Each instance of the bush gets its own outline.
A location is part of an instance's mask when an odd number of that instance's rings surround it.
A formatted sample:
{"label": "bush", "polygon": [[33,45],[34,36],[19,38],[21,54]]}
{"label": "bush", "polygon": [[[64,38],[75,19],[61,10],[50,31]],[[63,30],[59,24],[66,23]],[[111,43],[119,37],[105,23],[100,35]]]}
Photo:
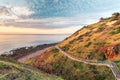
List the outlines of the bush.
{"label": "bush", "polygon": [[116,34],[120,33],[120,27],[119,27],[116,29],[111,31],[110,34]]}
{"label": "bush", "polygon": [[88,56],[89,59],[94,59],[97,60],[95,59],[100,60],[105,60],[106,59],[104,54],[99,52],[90,52],[90,54]]}
{"label": "bush", "polygon": [[94,38],[94,41],[96,41],[96,38]]}
{"label": "bush", "polygon": [[102,46],[106,44],[110,44],[110,42],[108,42],[102,41],[104,42],[99,42],[94,44],[97,45]]}
{"label": "bush", "polygon": [[62,47],[63,52],[64,51],[68,51],[70,46],[71,45],[66,45]]}
{"label": "bush", "polygon": [[52,52],[56,53],[60,51],[59,50],[55,48],[51,50],[53,51]]}
{"label": "bush", "polygon": [[103,26],[101,27],[99,27],[96,32],[101,32],[106,28]]}
{"label": "bush", "polygon": [[88,42],[85,46],[85,47],[89,47],[92,43],[93,42]]}

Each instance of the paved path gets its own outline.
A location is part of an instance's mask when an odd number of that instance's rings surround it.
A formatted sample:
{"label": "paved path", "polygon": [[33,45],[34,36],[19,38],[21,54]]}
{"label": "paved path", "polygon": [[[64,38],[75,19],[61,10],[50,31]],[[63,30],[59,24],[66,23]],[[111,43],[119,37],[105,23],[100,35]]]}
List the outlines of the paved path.
{"label": "paved path", "polygon": [[117,66],[114,62],[108,61],[97,61],[89,60],[78,58],[76,58],[72,56],[66,52],[61,49],[56,45],[55,47],[58,49],[59,49],[60,53],[61,52],[66,56],[72,60],[76,61],[81,62],[92,65],[99,65],[108,66],[112,71],[115,77],[115,80],[120,80],[120,72]]}
{"label": "paved path", "polygon": [[40,55],[42,53],[51,48],[52,47],[48,47],[48,48],[43,49],[30,54],[19,59],[18,58],[18,62],[23,63],[28,60],[35,57]]}

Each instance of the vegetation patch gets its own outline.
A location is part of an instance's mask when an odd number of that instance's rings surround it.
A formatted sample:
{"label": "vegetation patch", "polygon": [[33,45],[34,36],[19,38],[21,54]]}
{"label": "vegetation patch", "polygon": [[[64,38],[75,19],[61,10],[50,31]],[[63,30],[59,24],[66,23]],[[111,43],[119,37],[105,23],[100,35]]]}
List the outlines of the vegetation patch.
{"label": "vegetation patch", "polygon": [[88,42],[85,46],[85,47],[89,47],[92,43],[93,42]]}
{"label": "vegetation patch", "polygon": [[103,42],[94,43],[96,44],[94,45],[103,46],[106,44],[110,44],[110,42],[103,41]]}
{"label": "vegetation patch", "polygon": [[31,66],[26,65],[15,62],[5,58],[2,58],[0,55],[0,80],[64,80],[59,77],[55,77],[57,76],[47,74]]}
{"label": "vegetation patch", "polygon": [[94,60],[98,59],[96,60],[106,60],[105,55],[103,53],[97,52],[90,52],[89,56],[88,54],[88,59]]}
{"label": "vegetation patch", "polygon": [[116,28],[116,29],[111,31],[110,34],[116,34],[120,33],[120,27]]}
{"label": "vegetation patch", "polygon": [[105,28],[105,26],[101,26],[103,27],[99,27],[96,32],[102,32]]}
{"label": "vegetation patch", "polygon": [[[35,63],[34,61],[34,66],[39,68],[40,69],[49,73],[54,74],[58,76],[61,76],[63,79],[68,80],[102,80],[100,79],[105,80],[114,80],[114,77],[110,69],[106,67],[102,66],[94,66],[86,64],[72,60],[68,58],[60,52],[58,52],[58,54],[53,58],[51,58],[51,62],[48,57],[44,56],[44,58],[40,59],[42,58],[36,58]],[[56,54],[51,54],[53,53],[51,50],[47,52],[46,55],[50,56],[54,56]]]}
{"label": "vegetation patch", "polygon": [[70,44],[63,46],[62,49],[64,51],[68,51],[70,47]]}

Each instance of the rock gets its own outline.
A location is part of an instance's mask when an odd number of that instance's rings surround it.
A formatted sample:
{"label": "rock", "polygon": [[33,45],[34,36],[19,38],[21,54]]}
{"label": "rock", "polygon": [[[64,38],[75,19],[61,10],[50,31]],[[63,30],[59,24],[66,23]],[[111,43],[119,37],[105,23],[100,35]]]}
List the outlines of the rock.
{"label": "rock", "polygon": [[111,60],[116,57],[119,56],[120,56],[120,44],[115,44],[117,45],[108,45],[100,47],[97,49],[98,51],[99,52],[105,53],[104,54],[106,58]]}

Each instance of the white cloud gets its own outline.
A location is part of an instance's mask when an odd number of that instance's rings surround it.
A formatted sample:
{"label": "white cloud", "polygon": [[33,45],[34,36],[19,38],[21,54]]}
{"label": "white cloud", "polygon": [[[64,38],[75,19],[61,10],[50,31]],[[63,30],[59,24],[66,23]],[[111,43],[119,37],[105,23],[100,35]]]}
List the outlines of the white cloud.
{"label": "white cloud", "polygon": [[34,12],[30,10],[30,9],[26,7],[12,6],[0,6],[0,19],[4,21],[8,20],[12,20],[10,19],[14,20],[18,19],[25,18],[34,13]]}
{"label": "white cloud", "polygon": [[34,12],[29,9],[30,8],[24,7],[20,7],[16,6],[12,8],[11,7],[11,11],[15,14],[21,16],[21,15],[26,16],[28,16],[34,13]]}
{"label": "white cloud", "polygon": [[108,15],[108,13],[110,14],[112,11],[111,12],[100,13],[85,15],[79,15],[72,17],[57,17],[45,18],[41,18],[37,19],[29,18],[29,15],[33,14],[34,12],[29,9],[30,8],[25,7],[21,7],[17,6],[12,7],[8,6],[10,7],[4,7],[0,8],[0,25],[9,26],[7,27],[11,26],[18,27],[29,28],[50,29],[54,29],[69,28],[72,26],[73,28],[77,26],[82,26],[86,25],[91,24],[98,21],[100,17],[102,17],[103,15],[103,17]]}

